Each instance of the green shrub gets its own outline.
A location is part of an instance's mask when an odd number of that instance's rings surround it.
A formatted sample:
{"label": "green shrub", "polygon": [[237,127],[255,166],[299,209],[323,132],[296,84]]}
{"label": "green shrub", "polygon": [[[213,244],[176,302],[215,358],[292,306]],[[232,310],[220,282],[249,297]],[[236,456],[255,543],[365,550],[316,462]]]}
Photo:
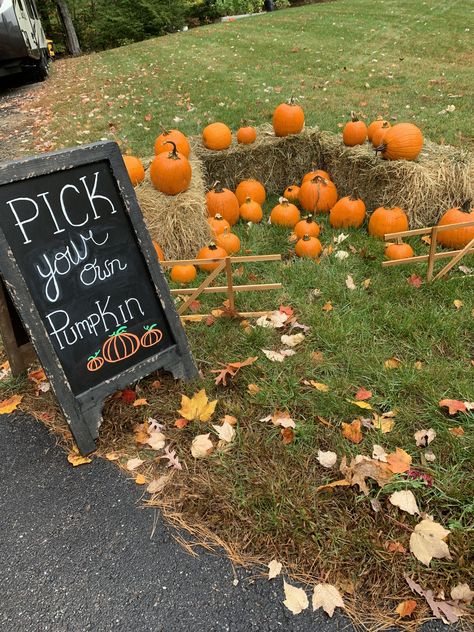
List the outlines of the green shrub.
{"label": "green shrub", "polygon": [[262,11],[263,7],[263,0],[215,0],[215,5],[219,15],[221,16],[254,13]]}

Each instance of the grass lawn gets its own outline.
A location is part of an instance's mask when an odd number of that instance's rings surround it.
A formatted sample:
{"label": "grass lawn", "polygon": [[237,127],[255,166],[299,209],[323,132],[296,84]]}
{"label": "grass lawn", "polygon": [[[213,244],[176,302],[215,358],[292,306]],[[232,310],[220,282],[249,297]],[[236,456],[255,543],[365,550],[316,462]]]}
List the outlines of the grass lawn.
{"label": "grass lawn", "polygon": [[[403,577],[405,573],[436,593],[472,579],[472,550],[469,546],[474,528],[472,451],[474,435],[474,411],[450,415],[437,403],[444,398],[474,401],[474,295],[471,275],[456,271],[441,282],[415,287],[406,280],[414,273],[423,274],[423,265],[382,269],[383,243],[367,236],[365,229],[345,232],[349,238],[337,245],[334,240],[340,235],[323,216],[321,242],[335,250],[319,262],[295,259],[288,231],[266,224],[236,227],[246,254],[282,253],[283,262],[236,268],[238,283],[281,280],[283,291],[240,295],[237,303],[244,311],[291,306],[299,322],[309,327],[295,355],[278,364],[267,359],[261,349],[281,349],[281,331],[218,317],[213,324],[189,324],[185,327],[203,378],[193,385],[177,384],[163,375],[158,389],[153,375],[136,386],[137,396],[147,398],[147,407],[133,407],[118,396],[107,403],[98,452],[118,452],[122,463],[138,455],[146,461],[139,471],[149,480],[164,473],[163,461],[152,451],[136,447],[132,427],[152,415],[164,424],[167,444],[175,449],[185,468],[172,477],[163,494],[168,513],[191,527],[204,526],[232,547],[235,556],[267,563],[276,556],[288,571],[311,584],[323,581],[337,585],[356,618],[394,624],[398,617],[392,611],[401,600],[413,598]],[[198,29],[58,64],[39,102],[47,113],[37,124],[37,149],[48,149],[110,137],[140,156],[150,155],[159,122],[195,135],[209,121],[222,120],[236,129],[243,120],[258,124],[268,121],[275,105],[293,94],[302,101],[308,124],[335,131],[354,108],[371,120],[378,114],[416,121],[431,140],[471,146],[469,96],[473,92],[465,5],[387,0],[381,3],[341,0]],[[369,497],[352,486],[319,491],[321,485],[343,478],[338,468],[342,456],[371,455],[375,443],[390,453],[400,447],[412,456],[411,474],[396,474],[383,489],[372,483]],[[420,510],[451,531],[448,544],[452,559],[433,560],[428,568],[408,552],[410,535],[420,519],[391,506],[387,497],[399,490],[413,490]],[[237,417],[236,436],[230,447],[198,461],[191,457],[190,446],[195,435],[210,432],[217,443],[212,425],[226,414]],[[174,426],[183,392],[190,396],[201,387],[218,403],[212,423],[193,422],[181,430]],[[27,407],[42,411],[43,420],[59,429],[52,413],[53,397],[36,395],[27,380],[7,379],[0,383],[4,398],[21,391]],[[373,416],[395,410],[393,429],[387,433],[363,427],[363,440],[356,445],[342,436],[342,423]],[[214,368],[255,355],[259,360],[242,370],[227,387],[215,385]],[[296,422],[293,441],[285,445],[279,427],[260,420],[278,410],[287,412]],[[431,445],[437,460],[428,462],[412,434],[430,427],[438,434]],[[370,390],[372,411],[359,409],[352,401],[360,386]],[[338,466],[325,470],[315,458],[319,450],[336,452]],[[416,621],[430,615],[423,599],[417,597]],[[418,238],[411,243],[417,254],[426,254],[429,247]],[[201,300],[201,310],[218,304],[215,297]],[[310,380],[327,385],[325,392],[303,383]],[[266,218],[278,197],[273,194],[265,205]],[[399,543],[406,552],[391,552],[389,543]],[[384,366],[389,358],[400,360],[397,369]],[[350,255],[341,261],[334,254],[343,249]],[[357,288],[347,288],[347,276],[351,275]],[[474,268],[472,255],[463,264]],[[456,110],[440,114],[451,103]]]}

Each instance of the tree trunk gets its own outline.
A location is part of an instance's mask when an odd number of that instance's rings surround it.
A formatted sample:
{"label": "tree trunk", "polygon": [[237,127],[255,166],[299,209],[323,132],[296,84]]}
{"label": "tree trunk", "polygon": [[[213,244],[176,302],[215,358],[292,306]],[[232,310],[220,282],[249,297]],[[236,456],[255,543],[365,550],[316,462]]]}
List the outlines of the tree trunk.
{"label": "tree trunk", "polygon": [[68,7],[65,0],[55,0],[60,19],[64,29],[66,38],[66,45],[69,52],[74,56],[80,55],[82,51],[81,50],[75,29]]}

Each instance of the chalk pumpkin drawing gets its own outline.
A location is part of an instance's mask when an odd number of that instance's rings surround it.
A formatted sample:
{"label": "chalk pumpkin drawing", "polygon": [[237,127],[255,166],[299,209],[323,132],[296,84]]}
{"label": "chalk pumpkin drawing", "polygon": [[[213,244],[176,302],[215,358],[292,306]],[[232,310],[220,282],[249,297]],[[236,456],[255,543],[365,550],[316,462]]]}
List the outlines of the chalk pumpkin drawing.
{"label": "chalk pumpkin drawing", "polygon": [[111,363],[119,362],[128,358],[135,354],[140,349],[140,340],[138,336],[127,331],[127,326],[122,326],[112,333],[103,345],[102,348],[102,354],[105,361]]}
{"label": "chalk pumpkin drawing", "polygon": [[93,372],[99,370],[104,364],[104,359],[99,355],[100,353],[100,348],[99,350],[95,352],[96,353],[92,355],[88,358],[87,367],[88,371]]}
{"label": "chalk pumpkin drawing", "polygon": [[158,326],[155,324],[153,324],[148,326],[144,326],[145,332],[141,338],[141,346],[147,348],[153,346],[157,344],[162,340],[163,334],[161,330],[155,328]]}

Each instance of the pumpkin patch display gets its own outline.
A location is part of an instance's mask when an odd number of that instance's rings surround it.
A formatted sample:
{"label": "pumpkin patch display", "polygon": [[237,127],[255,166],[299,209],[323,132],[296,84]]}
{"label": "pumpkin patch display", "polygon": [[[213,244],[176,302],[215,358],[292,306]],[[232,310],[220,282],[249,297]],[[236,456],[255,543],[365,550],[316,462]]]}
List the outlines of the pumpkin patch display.
{"label": "pumpkin patch display", "polygon": [[230,224],[219,214],[217,214],[213,217],[209,217],[208,222],[214,235],[216,236],[222,234],[226,229],[230,229]]}
{"label": "pumpkin patch display", "polygon": [[236,135],[237,140],[239,144],[251,144],[255,142],[257,135],[256,129],[251,126],[246,126],[238,129]]}
{"label": "pumpkin patch display", "polygon": [[190,146],[186,136],[181,131],[174,129],[167,130],[163,128],[162,133],[156,138],[154,146],[154,152],[156,155],[169,151],[169,147],[166,144],[169,140],[175,143],[178,153],[180,153],[189,159],[190,151]]}
{"label": "pumpkin patch display", "polygon": [[387,244],[385,248],[385,256],[390,259],[395,260],[410,258],[414,256],[414,252],[412,248],[409,244],[404,243],[400,241],[399,243]]}
{"label": "pumpkin patch display", "polygon": [[261,205],[256,201],[249,197],[247,197],[242,205],[241,205],[239,210],[241,219],[247,222],[258,223],[262,221],[263,217],[263,211]]}
{"label": "pumpkin patch display", "polygon": [[202,133],[202,138],[204,146],[208,149],[218,151],[226,149],[231,146],[232,138],[232,133],[229,127],[223,123],[219,122],[215,122],[205,127]]}
{"label": "pumpkin patch display", "polygon": [[373,121],[368,125],[367,130],[367,137],[369,142],[373,142],[373,136],[376,130],[377,130],[385,126],[390,127],[390,123],[382,118],[380,116],[379,118]]}
{"label": "pumpkin patch display", "polygon": [[343,130],[343,141],[345,145],[349,146],[353,146],[360,145],[364,144],[367,139],[367,128],[366,124],[358,119],[354,112],[351,112],[351,121],[347,122]]}
{"label": "pumpkin patch display", "polygon": [[236,224],[239,219],[239,202],[235,194],[228,189],[222,187],[219,181],[216,181],[211,189],[206,193],[206,203],[209,216],[213,217],[217,214],[219,214],[227,220],[231,226],[232,225]]}
{"label": "pumpkin patch display", "polygon": [[[469,227],[460,227],[438,232],[437,237],[437,241],[443,246],[451,248],[460,249],[466,246],[474,237],[474,226]],[[466,202],[462,207],[452,208],[445,212],[439,221],[438,226],[474,221],[474,209],[470,209],[470,203]]]}
{"label": "pumpkin patch display", "polygon": [[368,231],[370,235],[383,239],[386,233],[398,232],[408,230],[408,218],[405,212],[400,207],[387,208],[383,207],[379,207],[371,215],[368,226]]}
{"label": "pumpkin patch display", "polygon": [[339,199],[331,209],[329,219],[331,226],[335,228],[350,227],[358,228],[363,224],[366,213],[365,203],[358,195],[356,190],[351,195]]}
{"label": "pumpkin patch display", "polygon": [[320,228],[318,224],[314,220],[312,215],[308,215],[308,216],[302,219],[296,224],[294,228],[294,232],[297,238],[300,239],[307,235],[315,237],[318,237],[320,233]]}
{"label": "pumpkin patch display", "polygon": [[278,204],[273,208],[270,214],[270,222],[272,225],[276,225],[293,228],[300,219],[300,211],[294,204],[289,202],[286,198],[281,197]]}
{"label": "pumpkin patch display", "polygon": [[253,200],[257,202],[261,205],[265,202],[266,197],[266,193],[265,188],[262,183],[255,179],[247,179],[240,182],[237,187],[235,191],[239,204],[241,205],[245,202],[247,197],[249,197]]}
{"label": "pumpkin patch display", "polygon": [[322,251],[322,247],[321,243],[317,237],[313,237],[309,235],[305,235],[300,239],[298,240],[295,246],[295,252],[298,257],[307,258],[318,258]]}
{"label": "pumpkin patch display", "polygon": [[166,260],[165,259],[164,254],[161,248],[158,243],[154,240],[153,241],[153,245],[154,247],[159,260],[162,261]]}
{"label": "pumpkin patch display", "polygon": [[236,254],[240,249],[241,245],[239,237],[228,229],[225,229],[221,234],[216,237],[216,244],[220,247],[224,248],[228,255]]}
{"label": "pumpkin patch display", "polygon": [[122,326],[112,333],[102,346],[102,355],[104,360],[109,363],[113,363],[121,361],[128,358],[136,353],[140,347],[140,339],[136,335],[126,331],[128,327]]}
{"label": "pumpkin patch display", "polygon": [[304,111],[301,106],[293,102],[293,98],[287,103],[283,103],[277,106],[273,114],[273,126],[276,137],[282,137],[294,134],[298,134],[303,130],[305,121]]}
{"label": "pumpkin patch display", "polygon": [[[200,249],[197,255],[197,259],[206,259],[217,258],[221,259],[227,257],[227,253],[225,249],[216,245],[213,241],[207,246]],[[212,271],[217,268],[219,264],[216,262],[211,263],[198,263],[198,267],[202,270],[207,271]]]}
{"label": "pumpkin patch display", "polygon": [[195,266],[191,264],[185,265],[179,264],[175,264],[171,269],[170,276],[171,280],[177,283],[184,285],[188,284],[194,281],[197,275],[197,272]]}
{"label": "pumpkin patch display", "polygon": [[155,157],[150,166],[150,178],[154,187],[158,190],[168,195],[176,195],[188,189],[191,181],[192,172],[190,163],[186,157],[178,152],[176,145],[173,141],[166,141],[166,144],[172,145],[172,150],[166,153],[160,153]]}
{"label": "pumpkin patch display", "polygon": [[328,213],[330,209],[334,206],[338,198],[336,187],[333,182],[318,175],[310,180],[305,181],[300,188],[298,199],[303,209],[311,213]]}
{"label": "pumpkin patch display", "polygon": [[123,158],[127,172],[131,181],[132,185],[135,187],[144,180],[145,176],[145,171],[142,163],[140,159],[134,156],[124,155]]}
{"label": "pumpkin patch display", "polygon": [[302,184],[318,176],[327,180],[331,180],[330,176],[328,172],[323,170],[317,169],[318,170],[313,170],[305,174],[302,181]]}
{"label": "pumpkin patch display", "polygon": [[290,201],[293,202],[298,200],[298,196],[300,187],[296,185],[289,185],[285,190],[283,194],[283,198],[284,197]]}
{"label": "pumpkin patch display", "polygon": [[376,153],[380,151],[383,158],[389,160],[415,160],[420,153],[423,146],[423,135],[420,129],[415,125],[411,123],[399,123],[389,128],[386,132],[380,144],[376,149]]}
{"label": "pumpkin patch display", "polygon": [[391,127],[390,123],[386,121],[383,121],[383,124],[374,130],[373,132],[371,141],[374,148],[379,147],[382,143],[386,133]]}

